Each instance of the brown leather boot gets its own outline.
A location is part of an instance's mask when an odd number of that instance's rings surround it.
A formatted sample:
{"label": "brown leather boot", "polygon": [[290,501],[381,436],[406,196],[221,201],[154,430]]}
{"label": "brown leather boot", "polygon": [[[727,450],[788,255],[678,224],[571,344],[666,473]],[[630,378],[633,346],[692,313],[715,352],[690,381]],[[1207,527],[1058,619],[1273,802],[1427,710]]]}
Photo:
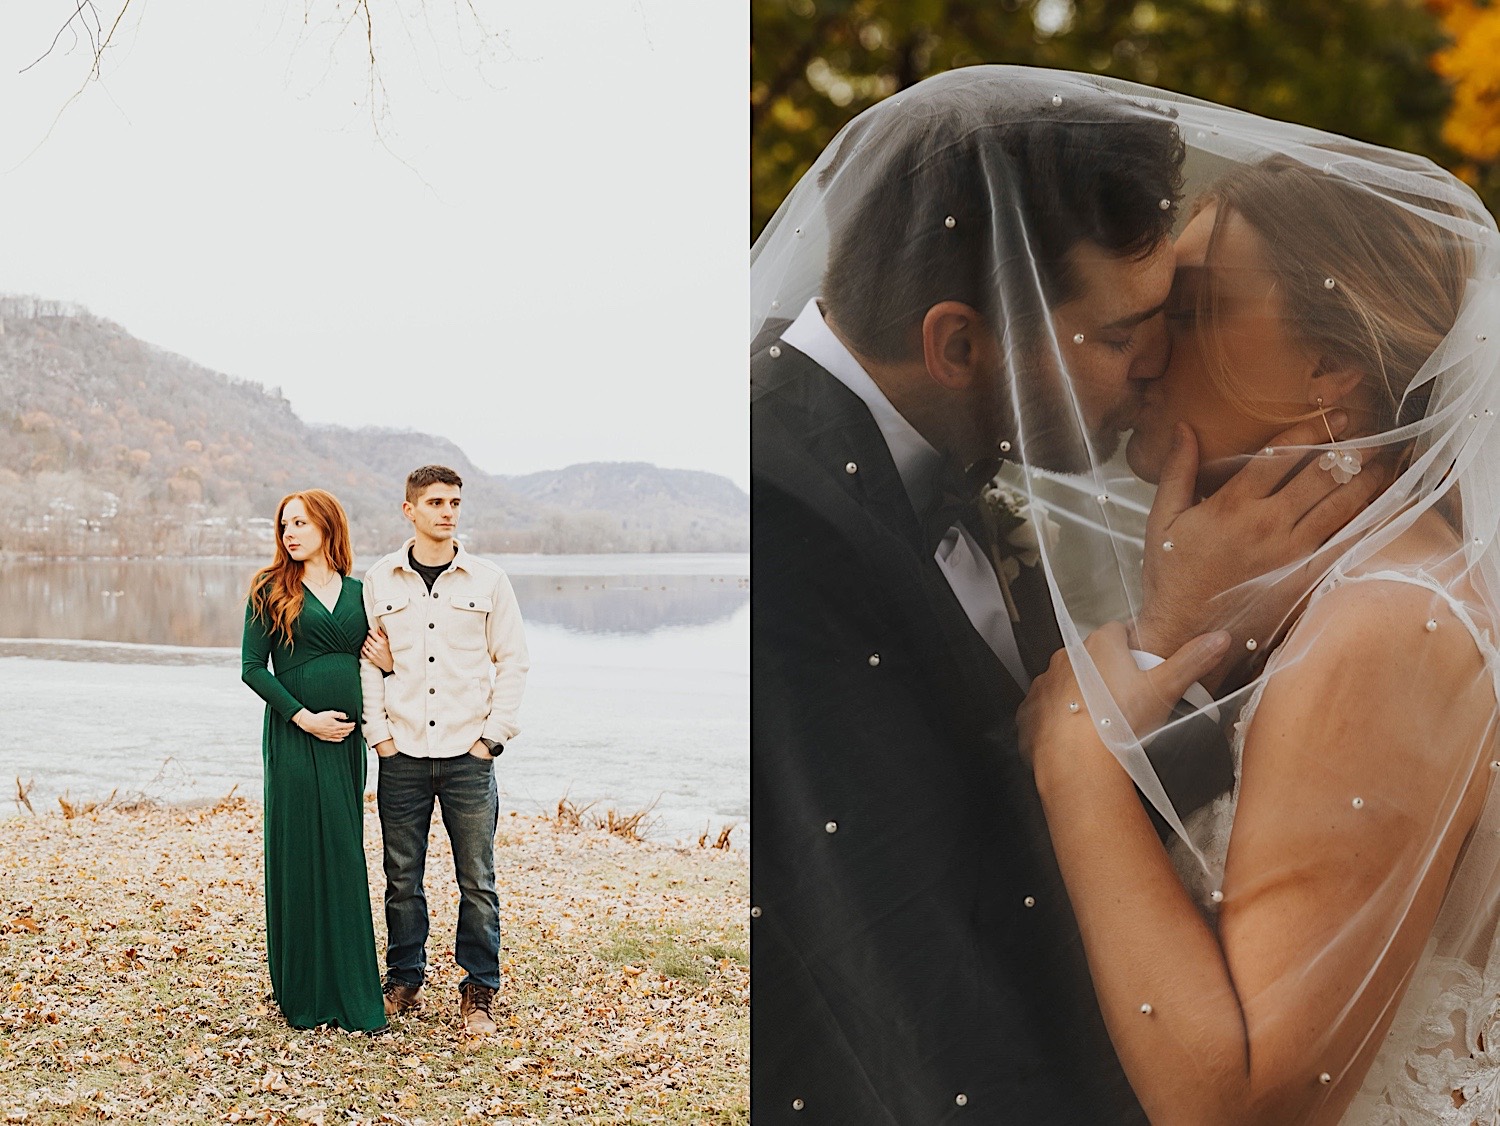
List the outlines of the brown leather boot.
{"label": "brown leather boot", "polygon": [[385,1013],[388,1017],[397,1015],[421,1007],[421,986],[413,986],[387,980],[383,988]]}
{"label": "brown leather boot", "polygon": [[491,1015],[491,1011],[495,997],[495,991],[476,983],[468,983],[461,988],[460,1013],[465,1033],[474,1036],[489,1035],[497,1032],[497,1026]]}

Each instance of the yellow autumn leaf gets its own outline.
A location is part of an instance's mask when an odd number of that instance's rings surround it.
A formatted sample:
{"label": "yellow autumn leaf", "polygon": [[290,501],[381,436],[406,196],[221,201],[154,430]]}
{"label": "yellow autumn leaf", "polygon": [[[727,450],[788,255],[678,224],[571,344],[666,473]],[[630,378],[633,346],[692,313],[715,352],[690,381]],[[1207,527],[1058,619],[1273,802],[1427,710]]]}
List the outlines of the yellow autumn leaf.
{"label": "yellow autumn leaf", "polygon": [[1451,43],[1432,57],[1433,70],[1450,83],[1452,100],[1442,131],[1444,141],[1470,160],[1485,164],[1500,159],[1500,8],[1470,0],[1429,0],[1429,8],[1438,16]]}

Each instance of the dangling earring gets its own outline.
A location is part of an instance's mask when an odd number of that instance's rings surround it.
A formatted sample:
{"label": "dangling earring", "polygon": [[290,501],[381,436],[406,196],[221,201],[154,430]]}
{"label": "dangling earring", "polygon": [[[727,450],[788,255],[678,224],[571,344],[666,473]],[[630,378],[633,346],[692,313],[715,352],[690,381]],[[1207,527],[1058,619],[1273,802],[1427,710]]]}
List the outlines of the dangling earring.
{"label": "dangling earring", "polygon": [[1362,471],[1362,459],[1358,449],[1340,449],[1329,424],[1322,397],[1318,397],[1316,401],[1320,416],[1324,422],[1331,443],[1335,448],[1322,454],[1318,461],[1319,468],[1329,471],[1338,484],[1346,484]]}

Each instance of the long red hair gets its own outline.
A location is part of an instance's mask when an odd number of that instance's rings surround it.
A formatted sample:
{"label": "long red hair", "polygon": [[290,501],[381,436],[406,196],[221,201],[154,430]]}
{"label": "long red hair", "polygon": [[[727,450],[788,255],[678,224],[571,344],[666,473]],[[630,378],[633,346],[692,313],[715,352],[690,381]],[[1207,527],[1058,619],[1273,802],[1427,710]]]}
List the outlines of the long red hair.
{"label": "long red hair", "polygon": [[303,610],[304,598],[303,576],[304,565],[291,557],[284,544],[282,520],[285,507],[295,499],[302,502],[309,519],[319,530],[323,538],[323,549],[333,569],[343,577],[352,571],[352,555],[348,522],[344,509],[336,497],[323,489],[309,489],[285,496],[279,503],[274,520],[275,540],[275,560],[255,573],[250,583],[249,598],[254,615],[266,625],[269,633],[283,638],[288,646],[292,646],[292,625]]}

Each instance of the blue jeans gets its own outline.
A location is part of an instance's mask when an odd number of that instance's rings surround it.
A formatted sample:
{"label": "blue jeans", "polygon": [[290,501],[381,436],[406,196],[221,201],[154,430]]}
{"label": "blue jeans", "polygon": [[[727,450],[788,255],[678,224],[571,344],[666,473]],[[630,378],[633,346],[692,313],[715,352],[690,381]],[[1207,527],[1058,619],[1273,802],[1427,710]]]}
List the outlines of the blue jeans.
{"label": "blue jeans", "polygon": [[398,754],[379,759],[378,806],[384,843],[385,909],[387,927],[386,980],[419,987],[424,981],[429,920],[423,882],[429,832],[435,800],[440,804],[443,822],[451,843],[461,897],[454,957],[466,974],[459,987],[472,983],[499,990],[500,919],[494,869],[494,844],[498,813],[498,795],[493,764],[467,753],[451,758],[429,759]]}

